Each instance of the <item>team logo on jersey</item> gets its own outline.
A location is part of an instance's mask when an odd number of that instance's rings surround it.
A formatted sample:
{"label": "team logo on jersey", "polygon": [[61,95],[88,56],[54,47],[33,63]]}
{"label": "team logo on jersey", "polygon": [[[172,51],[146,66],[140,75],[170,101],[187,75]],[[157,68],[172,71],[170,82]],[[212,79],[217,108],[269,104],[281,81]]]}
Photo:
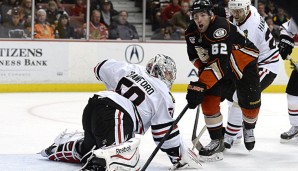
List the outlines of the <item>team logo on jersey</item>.
{"label": "team logo on jersey", "polygon": [[243,31],[246,38],[248,37],[248,30],[245,30]]}
{"label": "team logo on jersey", "polygon": [[142,46],[135,44],[131,44],[133,45],[130,45],[126,48],[125,53],[125,57],[127,62],[130,63],[134,64],[138,64],[142,62],[144,58],[144,48],[143,50]]}
{"label": "team logo on jersey", "polygon": [[213,37],[216,38],[216,39],[221,38],[227,35],[227,33],[226,29],[222,28],[220,28],[214,31],[216,32],[213,33]]}
{"label": "team logo on jersey", "polygon": [[193,44],[195,43],[195,37],[189,37],[189,41]]}

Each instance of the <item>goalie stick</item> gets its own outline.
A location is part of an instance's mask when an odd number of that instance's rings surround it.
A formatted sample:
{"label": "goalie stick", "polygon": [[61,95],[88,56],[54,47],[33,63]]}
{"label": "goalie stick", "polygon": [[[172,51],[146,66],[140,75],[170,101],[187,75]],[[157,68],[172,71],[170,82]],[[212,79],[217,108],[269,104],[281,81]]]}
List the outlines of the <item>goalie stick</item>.
{"label": "goalie stick", "polygon": [[141,171],[145,171],[146,169],[153,159],[158,151],[169,136],[173,129],[175,127],[182,117],[186,112],[188,108],[188,104],[187,104],[178,116],[169,129],[165,135],[156,147],[144,165],[141,170]]}

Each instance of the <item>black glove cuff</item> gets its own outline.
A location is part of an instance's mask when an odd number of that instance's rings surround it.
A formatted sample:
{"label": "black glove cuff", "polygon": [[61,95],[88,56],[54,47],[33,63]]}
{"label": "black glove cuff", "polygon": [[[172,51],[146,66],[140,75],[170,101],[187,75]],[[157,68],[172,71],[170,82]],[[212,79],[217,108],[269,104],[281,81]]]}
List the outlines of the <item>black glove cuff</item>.
{"label": "black glove cuff", "polygon": [[294,39],[286,35],[280,35],[280,43],[284,43],[290,45],[292,47],[294,47],[295,46]]}
{"label": "black glove cuff", "polygon": [[206,84],[202,83],[198,81],[196,82],[192,82],[191,80],[190,84],[189,84],[187,89],[190,90],[192,90],[200,92],[205,92],[206,90]]}

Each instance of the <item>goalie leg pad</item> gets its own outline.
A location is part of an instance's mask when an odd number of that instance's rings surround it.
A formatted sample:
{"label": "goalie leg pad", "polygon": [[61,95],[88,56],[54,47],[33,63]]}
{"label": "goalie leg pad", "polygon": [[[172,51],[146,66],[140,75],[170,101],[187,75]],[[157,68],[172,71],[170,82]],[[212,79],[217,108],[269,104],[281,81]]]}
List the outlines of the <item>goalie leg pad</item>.
{"label": "goalie leg pad", "polygon": [[[102,161],[98,164],[99,166],[97,167],[103,168],[107,171],[135,171],[140,169],[140,160],[139,149],[140,139],[136,138],[132,138],[127,141],[119,145],[115,145],[101,148],[96,150],[95,149],[92,156],[91,162],[86,164],[86,168],[95,167],[90,165],[94,164],[94,160]],[[106,162],[101,162],[104,160]]]}
{"label": "goalie leg pad", "polygon": [[41,151],[41,156],[46,157],[50,160],[57,161],[62,161],[66,162],[79,163],[81,158],[81,155],[77,152],[76,147],[80,145],[80,144],[83,140],[83,134],[82,132],[78,132],[76,131],[71,133],[67,133],[65,129],[65,131],[58,135],[55,139],[53,144],[47,148]]}

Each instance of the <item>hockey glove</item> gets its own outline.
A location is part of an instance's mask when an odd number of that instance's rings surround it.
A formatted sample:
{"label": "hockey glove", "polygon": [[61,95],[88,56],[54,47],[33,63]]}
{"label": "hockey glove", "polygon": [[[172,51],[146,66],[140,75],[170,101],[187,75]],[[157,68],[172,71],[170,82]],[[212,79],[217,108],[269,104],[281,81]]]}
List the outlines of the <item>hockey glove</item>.
{"label": "hockey glove", "polygon": [[199,104],[201,104],[204,98],[204,94],[206,90],[206,84],[202,83],[198,81],[199,82],[193,82],[191,81],[189,85],[188,85],[186,98],[188,103],[189,108],[192,109],[196,108]]}
{"label": "hockey glove", "polygon": [[278,45],[279,51],[280,54],[283,60],[287,59],[287,56],[291,54],[292,52],[293,47],[294,49],[294,39],[290,37],[285,35],[281,35],[280,37],[280,41]]}
{"label": "hockey glove", "polygon": [[180,147],[181,151],[181,158],[178,159],[178,161],[174,162],[172,168],[171,166],[170,170],[178,170],[187,168],[188,169],[196,169],[201,168],[201,164],[200,164],[198,156],[196,155],[194,151],[184,145],[184,143],[182,143]]}

